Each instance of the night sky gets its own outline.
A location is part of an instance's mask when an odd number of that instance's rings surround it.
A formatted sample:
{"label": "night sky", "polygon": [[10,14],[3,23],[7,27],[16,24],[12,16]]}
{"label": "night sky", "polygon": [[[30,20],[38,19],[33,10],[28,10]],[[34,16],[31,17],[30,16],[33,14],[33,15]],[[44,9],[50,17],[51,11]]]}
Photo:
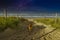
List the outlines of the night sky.
{"label": "night sky", "polygon": [[10,12],[18,12],[16,11],[23,12],[59,12],[60,14],[60,0],[0,0],[0,13],[1,11],[1,10],[6,9]]}

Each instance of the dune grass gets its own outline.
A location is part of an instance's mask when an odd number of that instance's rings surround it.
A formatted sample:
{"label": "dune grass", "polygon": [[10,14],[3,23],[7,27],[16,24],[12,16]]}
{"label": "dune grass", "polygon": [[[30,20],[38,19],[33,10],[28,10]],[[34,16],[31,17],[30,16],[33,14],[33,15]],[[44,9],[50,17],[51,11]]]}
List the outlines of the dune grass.
{"label": "dune grass", "polygon": [[6,17],[8,18],[2,17],[0,17],[0,32],[1,32],[7,29],[7,28],[16,29],[17,29],[21,26],[19,25],[24,25],[21,23],[24,23],[24,21],[29,21],[23,18],[11,17]]}
{"label": "dune grass", "polygon": [[52,27],[60,29],[60,18],[37,18],[33,20],[39,22],[46,24],[47,25],[51,25]]}
{"label": "dune grass", "polygon": [[[28,20],[24,18],[11,17],[6,17],[8,18],[2,17],[0,17],[0,32],[6,30],[7,28],[16,29],[20,29],[21,26],[24,25],[28,24]],[[35,21],[43,23],[47,25],[51,25],[52,27],[60,29],[60,18],[35,18],[36,19],[33,18],[31,19],[35,19],[33,20]]]}

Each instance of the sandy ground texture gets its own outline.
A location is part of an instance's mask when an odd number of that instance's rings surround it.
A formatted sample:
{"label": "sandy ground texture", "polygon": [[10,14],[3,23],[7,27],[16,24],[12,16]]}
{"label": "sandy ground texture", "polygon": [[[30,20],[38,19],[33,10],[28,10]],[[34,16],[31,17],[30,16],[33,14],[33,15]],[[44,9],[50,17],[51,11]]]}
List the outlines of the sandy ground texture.
{"label": "sandy ground texture", "polygon": [[14,30],[9,28],[5,30],[5,31],[0,33],[0,40],[60,40],[60,31],[56,29],[51,27],[51,26],[43,24],[44,23],[39,23],[35,22],[35,24],[33,26],[31,31],[28,31],[27,27],[24,25],[21,27],[21,30]]}

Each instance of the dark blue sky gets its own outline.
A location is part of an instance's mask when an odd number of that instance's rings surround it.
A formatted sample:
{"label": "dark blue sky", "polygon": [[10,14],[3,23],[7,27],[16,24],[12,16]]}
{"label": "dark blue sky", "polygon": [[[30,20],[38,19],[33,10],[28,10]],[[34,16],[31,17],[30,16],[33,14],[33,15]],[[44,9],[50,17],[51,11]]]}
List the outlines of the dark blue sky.
{"label": "dark blue sky", "polygon": [[18,11],[16,10],[17,8],[22,11],[31,12],[60,12],[60,0],[0,0],[0,8],[6,8],[7,7],[10,12],[16,11],[14,12]]}
{"label": "dark blue sky", "polygon": [[[46,11],[53,12],[60,12],[60,0],[34,0],[32,6],[31,7],[32,9],[30,10],[34,9],[34,10],[44,11],[48,12]],[[36,8],[34,8],[34,7],[35,7]]]}

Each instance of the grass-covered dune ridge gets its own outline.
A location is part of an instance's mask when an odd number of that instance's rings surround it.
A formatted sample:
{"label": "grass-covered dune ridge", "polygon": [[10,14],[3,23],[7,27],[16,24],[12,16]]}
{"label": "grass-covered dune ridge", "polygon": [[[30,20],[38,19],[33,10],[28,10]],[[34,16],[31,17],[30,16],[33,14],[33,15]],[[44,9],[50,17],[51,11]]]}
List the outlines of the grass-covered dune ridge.
{"label": "grass-covered dune ridge", "polygon": [[50,25],[55,28],[59,28],[60,30],[60,18],[35,18],[34,21],[40,22],[46,24],[46,25]]}
{"label": "grass-covered dune ridge", "polygon": [[[1,32],[7,29],[7,28],[16,29],[21,29],[21,26],[24,26],[25,28],[26,24],[28,25],[30,23],[27,19],[18,17],[19,18],[15,17],[10,17],[4,18],[6,17],[0,17],[0,32]],[[60,18],[32,18],[33,20],[38,22],[43,23],[47,25],[51,25],[52,27],[60,29]],[[33,23],[33,22],[32,21],[32,23]]]}
{"label": "grass-covered dune ridge", "polygon": [[23,18],[11,17],[6,17],[8,18],[2,17],[0,17],[0,32],[3,31],[8,28],[14,29],[18,29],[21,25],[25,25],[22,23],[24,22],[25,24],[29,21]]}

